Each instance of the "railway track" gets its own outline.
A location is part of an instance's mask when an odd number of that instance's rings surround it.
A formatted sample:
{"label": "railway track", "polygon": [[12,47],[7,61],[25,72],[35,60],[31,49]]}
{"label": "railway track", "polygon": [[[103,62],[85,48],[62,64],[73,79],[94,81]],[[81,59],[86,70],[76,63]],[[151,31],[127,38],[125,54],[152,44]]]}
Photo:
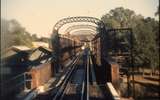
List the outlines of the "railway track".
{"label": "railway track", "polygon": [[86,59],[88,58],[86,58],[87,56],[83,54],[82,54],[74,64],[72,67],[72,68],[66,77],[60,88],[59,88],[57,92],[54,96],[52,100],[83,100],[85,96],[85,72],[86,62],[87,64]]}
{"label": "railway track", "polygon": [[35,99],[37,100],[113,100],[110,94],[108,87],[106,85],[102,85],[98,84],[97,85],[96,78],[93,62],[90,52],[84,50],[84,52],[77,57],[69,67],[65,75],[62,79],[62,80],[60,79],[57,86],[56,86],[57,88],[52,90],[49,94],[46,95],[44,99],[42,97],[39,99]]}
{"label": "railway track", "polygon": [[[95,75],[93,63],[90,52],[88,51],[84,51],[84,52],[80,58],[77,61],[72,68],[72,69],[68,75],[68,77],[61,86],[58,91],[54,96],[52,100],[105,100],[109,98],[109,94],[105,85],[101,86],[98,85],[96,81],[96,77]],[[113,99],[108,99],[111,100]]]}

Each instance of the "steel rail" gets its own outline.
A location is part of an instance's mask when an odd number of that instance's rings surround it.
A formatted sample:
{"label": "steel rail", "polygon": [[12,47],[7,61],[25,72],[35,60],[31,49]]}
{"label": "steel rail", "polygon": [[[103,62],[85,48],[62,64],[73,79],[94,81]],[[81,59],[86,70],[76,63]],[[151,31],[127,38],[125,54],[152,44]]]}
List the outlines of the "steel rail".
{"label": "steel rail", "polygon": [[76,66],[76,64],[78,61],[80,57],[79,57],[72,63],[74,64],[70,67],[72,67],[70,71],[68,72],[66,77],[63,83],[62,84],[62,85],[52,100],[57,100],[57,98],[61,96],[67,84],[67,83],[69,80]]}
{"label": "steel rail", "polygon": [[[85,87],[86,83],[85,85],[86,78],[85,80],[86,70],[85,70],[87,66],[87,61],[85,60],[83,60],[84,64],[84,70],[83,79],[81,92],[81,96],[80,100],[84,100],[85,92]],[[83,59],[84,59],[84,58],[83,57]]]}
{"label": "steel rail", "polygon": [[[71,88],[69,82],[68,82],[66,86],[66,87],[62,93],[62,94],[59,100],[63,100],[65,93],[68,93],[69,92]],[[68,89],[68,87],[69,87],[69,88]]]}
{"label": "steel rail", "polygon": [[[62,94],[59,99],[59,100],[63,100],[66,93],[70,93],[69,92],[71,88],[70,84],[71,86],[70,81],[72,81],[72,79],[71,77],[68,81],[68,82],[63,92],[62,93]],[[75,84],[76,86],[81,85],[81,94],[80,92],[81,96],[80,99],[83,100],[84,100],[84,96],[85,86],[85,73],[83,73],[83,80],[82,84]],[[86,67],[86,63],[85,60],[83,60],[84,63],[81,65]],[[72,75],[74,75],[73,73]],[[84,71],[85,71],[85,70],[84,69]],[[77,93],[77,95],[78,95],[78,94]]]}
{"label": "steel rail", "polygon": [[90,86],[89,79],[89,58],[88,60],[89,56],[87,52],[87,67],[86,65],[87,69],[86,67],[87,71],[87,100],[89,100],[89,84]]}
{"label": "steel rail", "polygon": [[90,68],[91,72],[92,82],[93,85],[97,85],[95,72],[92,59],[91,57],[91,53],[89,56]]}
{"label": "steel rail", "polygon": [[[82,84],[81,96],[81,100],[85,99],[84,98],[85,88],[85,82],[84,80]],[[85,80],[85,78],[83,79]],[[85,75],[84,74],[84,76],[85,76]]]}

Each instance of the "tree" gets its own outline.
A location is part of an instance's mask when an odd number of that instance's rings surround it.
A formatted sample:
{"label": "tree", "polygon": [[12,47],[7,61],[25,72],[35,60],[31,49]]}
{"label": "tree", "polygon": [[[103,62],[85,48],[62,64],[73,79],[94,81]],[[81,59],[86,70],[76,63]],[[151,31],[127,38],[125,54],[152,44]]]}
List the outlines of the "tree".
{"label": "tree", "polygon": [[5,49],[14,45],[25,45],[31,47],[32,45],[32,40],[30,35],[31,34],[27,32],[24,27],[21,26],[18,21],[14,20],[10,20],[10,21],[3,19],[1,19],[1,30],[2,28],[1,33],[1,46],[2,44],[1,49],[3,52]]}
{"label": "tree", "polygon": [[[5,20],[6,19],[1,19],[1,51],[10,46],[11,46],[11,42],[12,38],[8,33],[9,33],[9,21]],[[6,40],[7,40],[7,41],[6,42]]]}
{"label": "tree", "polygon": [[102,18],[101,18],[106,25],[108,27],[112,27],[110,28],[114,27],[118,28],[121,27],[131,27],[131,24],[132,20],[136,20],[135,17],[136,16],[134,12],[134,11],[127,9],[122,8],[124,7],[118,7],[120,8],[116,8],[112,10],[109,10],[111,11],[107,14],[102,16]]}
{"label": "tree", "polygon": [[38,39],[38,38],[36,34],[34,34],[31,36],[33,41],[37,41]]}
{"label": "tree", "polygon": [[[144,18],[144,17],[140,15],[136,15],[132,10],[121,8],[123,7],[119,7],[112,10],[108,13],[102,16],[102,20],[105,24],[107,28],[131,28],[133,29],[134,49],[134,61],[136,66],[147,66],[153,69],[154,69],[159,66],[159,49],[158,51],[159,45],[159,38],[157,38],[159,35],[159,22],[152,18],[148,17],[149,18]],[[119,33],[120,35],[123,33]]]}
{"label": "tree", "polygon": [[141,64],[145,66],[151,67],[154,71],[155,67],[158,67],[159,65],[159,56],[156,54],[159,54],[159,52],[157,48],[156,39],[156,37],[157,39],[155,30],[156,24],[157,24],[155,20],[150,18],[147,18],[143,20],[142,23],[137,25],[137,27],[134,27],[137,29],[136,33],[137,31],[136,43],[137,41],[135,51],[137,52],[136,55],[138,55],[139,60],[143,60],[140,62],[142,62]]}

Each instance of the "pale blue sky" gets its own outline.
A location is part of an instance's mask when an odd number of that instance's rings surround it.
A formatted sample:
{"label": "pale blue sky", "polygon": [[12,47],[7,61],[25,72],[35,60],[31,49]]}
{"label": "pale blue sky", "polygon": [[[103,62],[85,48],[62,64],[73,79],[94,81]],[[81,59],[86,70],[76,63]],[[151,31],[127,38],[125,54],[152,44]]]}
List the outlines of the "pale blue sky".
{"label": "pale blue sky", "polygon": [[146,17],[148,16],[151,17],[155,17],[154,14],[157,9],[158,3],[159,5],[159,0],[1,0],[1,17],[2,17],[6,19],[14,19],[18,20],[21,24],[23,26],[31,33],[35,33],[41,36],[45,36],[50,35],[48,34],[52,32],[52,29],[55,23],[59,20],[65,17],[72,16],[91,16],[99,18],[106,13],[107,13],[112,9],[113,9],[117,7],[121,7],[128,8],[135,11],[137,13],[135,14],[140,14]]}

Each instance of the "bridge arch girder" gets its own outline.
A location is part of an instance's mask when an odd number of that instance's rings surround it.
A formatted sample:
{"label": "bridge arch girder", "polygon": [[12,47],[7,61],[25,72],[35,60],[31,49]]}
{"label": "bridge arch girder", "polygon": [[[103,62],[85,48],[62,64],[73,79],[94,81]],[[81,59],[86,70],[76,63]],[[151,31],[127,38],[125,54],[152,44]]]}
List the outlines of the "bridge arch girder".
{"label": "bridge arch girder", "polygon": [[74,37],[75,36],[79,36],[80,41],[81,40],[85,40],[90,41],[96,36],[96,31],[88,30],[82,29],[80,30],[75,30],[71,32],[73,32],[72,36]]}
{"label": "bridge arch girder", "polygon": [[[87,36],[88,35],[96,35],[96,32],[91,30],[90,30],[81,29],[72,31],[73,33],[73,35],[78,35],[82,33],[83,36],[85,32]],[[77,33],[79,34],[74,34]]]}
{"label": "bridge arch girder", "polygon": [[74,30],[81,29],[89,29],[96,32],[97,31],[97,27],[92,25],[87,25],[82,24],[78,25],[73,25],[69,27],[65,30],[65,33],[68,33]]}
{"label": "bridge arch girder", "polygon": [[[61,52],[60,43],[59,30],[63,25],[76,22],[87,22],[92,23],[98,26],[97,27],[98,30],[97,30],[100,37],[101,38],[100,41],[102,41],[105,39],[104,36],[104,35],[106,32],[105,26],[103,22],[97,18],[91,17],[80,16],[78,17],[74,17],[64,18],[58,21],[53,28],[53,32],[51,36],[52,39],[51,40],[52,43],[50,44],[53,46],[51,46],[53,50],[53,58],[54,58],[53,62],[55,62],[55,67],[59,68],[59,62],[61,58],[61,54],[62,56]],[[103,46],[102,49],[104,48]],[[102,43],[104,42],[100,42]]]}
{"label": "bridge arch girder", "polygon": [[59,28],[60,28],[64,25],[68,23],[79,22],[90,22],[103,27],[104,25],[102,21],[97,18],[91,17],[81,16],[77,16],[79,17],[72,17],[64,18],[58,21],[55,25],[53,30],[59,30]]}

